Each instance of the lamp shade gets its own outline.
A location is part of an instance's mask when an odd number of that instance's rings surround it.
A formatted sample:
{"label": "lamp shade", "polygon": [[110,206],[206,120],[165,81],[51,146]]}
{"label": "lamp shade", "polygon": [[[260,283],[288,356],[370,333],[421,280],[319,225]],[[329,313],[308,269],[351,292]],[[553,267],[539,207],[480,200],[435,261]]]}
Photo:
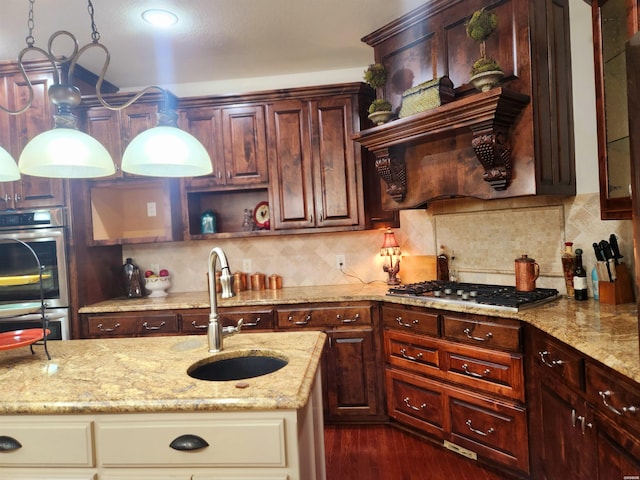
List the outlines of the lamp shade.
{"label": "lamp shade", "polygon": [[393,232],[388,228],[384,234],[384,238],[383,243],[380,254],[383,255],[400,255],[400,248],[398,243]]}
{"label": "lamp shade", "polygon": [[0,147],[0,182],[7,182],[19,180],[20,176],[17,164],[11,155],[4,148]]}
{"label": "lamp shade", "polygon": [[114,163],[109,153],[103,145],[91,136],[73,128],[55,128],[38,135],[28,142],[21,153],[18,165],[20,173],[39,177],[62,178],[92,178],[113,175],[115,171]]}
{"label": "lamp shade", "polygon": [[169,126],[157,126],[141,133],[135,137],[125,150],[122,161],[122,170],[126,172],[139,175],[163,177],[188,177],[206,175],[213,171],[210,156],[202,144],[193,136],[177,127]]}

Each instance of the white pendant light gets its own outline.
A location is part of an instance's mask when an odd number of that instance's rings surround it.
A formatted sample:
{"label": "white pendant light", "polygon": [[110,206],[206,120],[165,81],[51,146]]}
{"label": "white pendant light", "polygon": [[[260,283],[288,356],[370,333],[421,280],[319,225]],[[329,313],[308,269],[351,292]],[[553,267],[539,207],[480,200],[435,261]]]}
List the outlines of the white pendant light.
{"label": "white pendant light", "polygon": [[28,142],[21,154],[19,160],[19,171],[24,174],[41,177],[60,178],[88,178],[109,176],[115,174],[115,166],[107,149],[95,139],[87,134],[72,128],[55,128],[38,135]]}
{"label": "white pendant light", "polygon": [[0,182],[9,182],[19,180],[20,178],[18,167],[15,161],[8,151],[1,147],[0,148]]}
{"label": "white pendant light", "polygon": [[161,125],[147,130],[137,135],[127,147],[124,152],[122,160],[122,171],[139,175],[163,177],[186,177],[206,175],[213,171],[210,156],[202,144],[190,134],[174,126]]}

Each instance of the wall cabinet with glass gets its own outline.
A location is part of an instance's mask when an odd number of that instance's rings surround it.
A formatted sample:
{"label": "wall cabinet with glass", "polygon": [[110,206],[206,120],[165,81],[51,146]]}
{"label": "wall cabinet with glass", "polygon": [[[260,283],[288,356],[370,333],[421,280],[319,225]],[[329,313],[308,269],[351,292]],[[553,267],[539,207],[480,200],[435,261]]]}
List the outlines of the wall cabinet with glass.
{"label": "wall cabinet with glass", "polygon": [[627,85],[625,51],[625,42],[638,30],[639,20],[638,0],[601,0],[592,2],[592,12],[595,62],[596,104],[601,214],[601,219],[631,219],[631,189],[630,156],[627,99]]}

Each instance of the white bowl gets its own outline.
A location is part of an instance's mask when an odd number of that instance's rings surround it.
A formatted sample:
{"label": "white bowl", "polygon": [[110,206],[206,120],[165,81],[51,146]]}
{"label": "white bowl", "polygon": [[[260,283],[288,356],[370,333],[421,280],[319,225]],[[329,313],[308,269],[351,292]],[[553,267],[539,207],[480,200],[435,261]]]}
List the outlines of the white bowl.
{"label": "white bowl", "polygon": [[148,292],[150,298],[164,297],[169,294],[165,291],[171,287],[170,279],[169,275],[164,277],[149,277],[145,279],[145,287]]}

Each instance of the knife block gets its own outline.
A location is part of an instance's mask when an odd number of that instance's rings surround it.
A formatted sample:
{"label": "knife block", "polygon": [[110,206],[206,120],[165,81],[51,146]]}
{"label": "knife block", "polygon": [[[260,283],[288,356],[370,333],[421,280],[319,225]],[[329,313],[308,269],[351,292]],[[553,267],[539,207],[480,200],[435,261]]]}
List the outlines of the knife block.
{"label": "knife block", "polygon": [[616,264],[616,281],[612,282],[600,281],[598,282],[599,292],[599,302],[601,303],[617,305],[619,304],[630,303],[634,301],[634,296],[630,276],[624,263]]}

